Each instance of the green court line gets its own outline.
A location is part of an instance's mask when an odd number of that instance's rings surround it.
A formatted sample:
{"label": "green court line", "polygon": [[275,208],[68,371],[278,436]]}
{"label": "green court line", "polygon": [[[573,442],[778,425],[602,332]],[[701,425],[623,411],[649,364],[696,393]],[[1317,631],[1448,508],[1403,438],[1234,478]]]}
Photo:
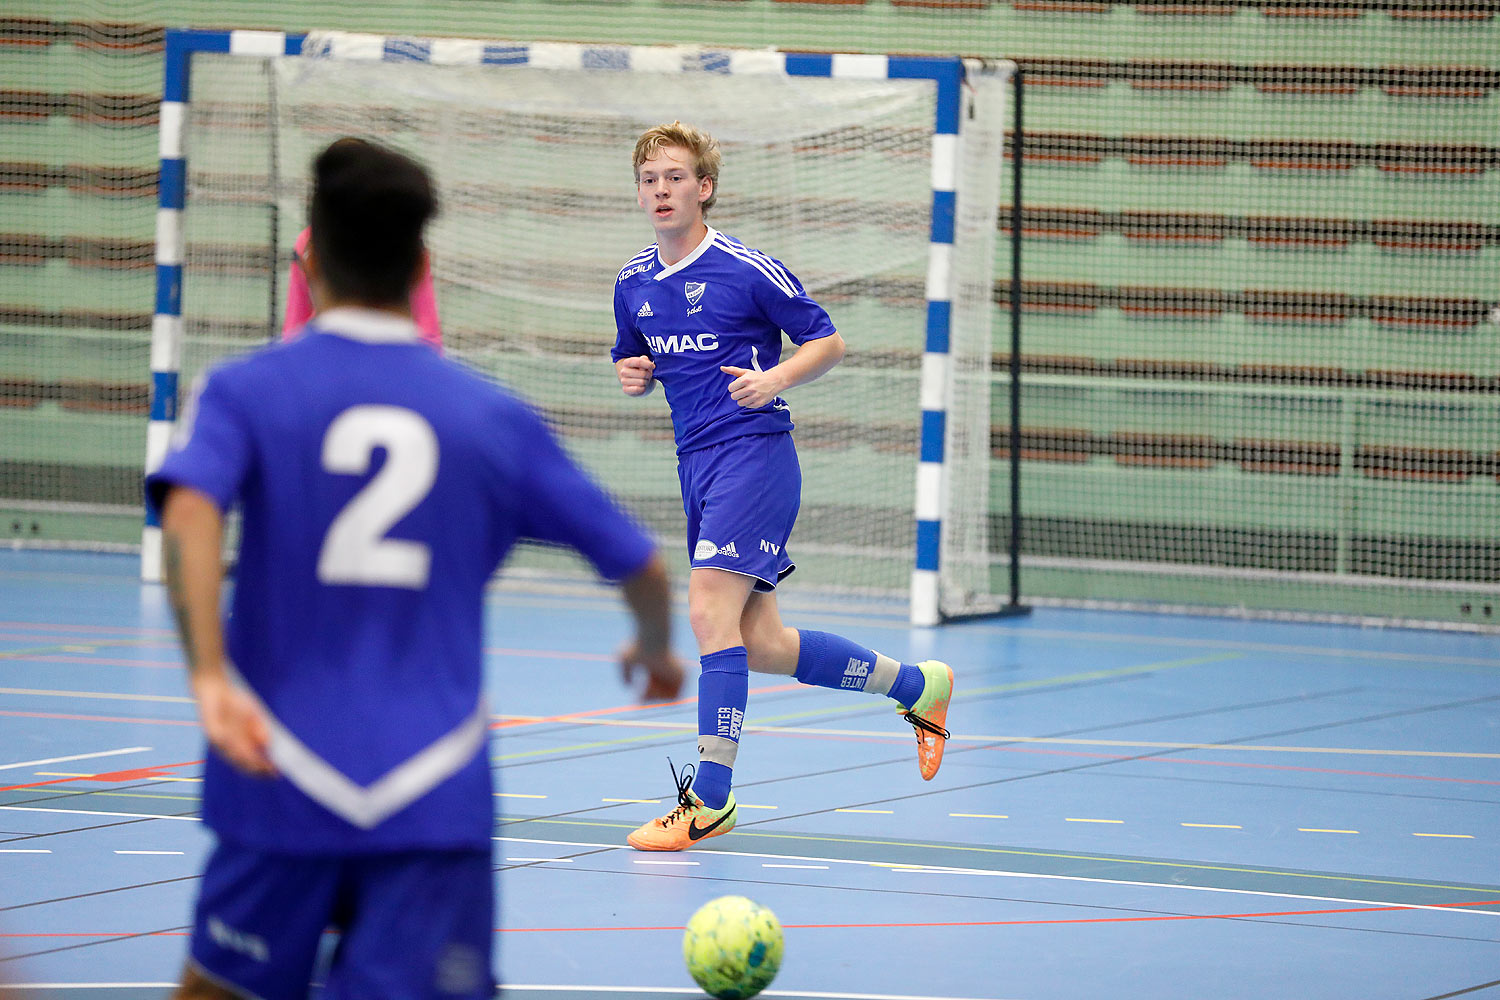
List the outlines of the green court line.
{"label": "green court line", "polygon": [[[954,700],[993,694],[1028,690],[1177,669],[1244,658],[1242,653],[1224,653],[1127,667],[1082,672],[1062,676],[1015,682],[974,689],[955,688]],[[871,702],[860,702],[852,705],[790,713],[755,720],[754,725],[772,724],[799,718],[851,713],[869,710]]]}
{"label": "green court line", "polygon": [[[1490,897],[1500,892],[1500,886],[1462,885],[1281,869],[1270,869],[1105,855],[1095,855],[945,843],[763,832],[737,829],[726,837],[738,837],[905,850],[926,852],[943,851],[990,858],[1031,859],[1041,863],[1024,874],[1059,874],[1106,877],[1097,872],[1078,870],[1078,864],[1116,866],[1240,876],[1250,879],[1277,878],[1313,880],[1328,883],[1377,886],[1401,889],[1468,893]],[[624,830],[635,829],[633,824],[567,819],[501,817],[496,827],[529,824],[591,827]],[[1223,888],[1250,888],[1249,884],[1226,884]],[[1045,862],[1075,863],[1067,866],[1046,866]],[[621,845],[601,843],[599,847],[615,847]],[[842,858],[839,860],[870,860],[866,858]]]}
{"label": "green court line", "polygon": [[[955,699],[1011,691],[1024,690],[1189,667],[1241,658],[1243,654],[1226,653],[1127,667],[1084,672],[1057,677],[1017,682],[955,693]],[[492,763],[603,748],[662,739],[667,734],[651,733],[622,738],[505,754],[490,758]],[[866,700],[851,705],[783,714],[755,720],[755,726],[774,724],[801,718],[868,711],[874,703]]]}

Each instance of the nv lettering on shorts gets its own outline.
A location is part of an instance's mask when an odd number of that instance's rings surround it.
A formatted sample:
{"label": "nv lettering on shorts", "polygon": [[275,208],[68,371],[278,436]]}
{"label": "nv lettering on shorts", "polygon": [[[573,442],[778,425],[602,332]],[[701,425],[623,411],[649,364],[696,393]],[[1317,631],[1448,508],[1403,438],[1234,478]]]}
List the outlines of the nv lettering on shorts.
{"label": "nv lettering on shorts", "polygon": [[269,950],[266,941],[260,936],[231,927],[218,917],[209,917],[206,927],[210,939],[224,950],[238,953],[262,963],[269,961]]}
{"label": "nv lettering on shorts", "polygon": [[761,539],[759,543],[761,551],[773,554],[779,554],[780,548],[778,544]]}
{"label": "nv lettering on shorts", "polygon": [[654,353],[663,354],[681,353],[689,351],[704,352],[718,349],[719,343],[716,333],[705,332],[695,336],[691,334],[672,335],[668,336],[650,335],[645,337],[647,344]]}
{"label": "nv lettering on shorts", "polygon": [[871,664],[858,658],[851,657],[848,661],[841,683],[841,687],[863,690],[869,676]]}
{"label": "nv lettering on shorts", "polygon": [[737,741],[739,740],[743,721],[743,712],[739,709],[728,707],[722,707],[718,709],[717,728],[717,736]]}

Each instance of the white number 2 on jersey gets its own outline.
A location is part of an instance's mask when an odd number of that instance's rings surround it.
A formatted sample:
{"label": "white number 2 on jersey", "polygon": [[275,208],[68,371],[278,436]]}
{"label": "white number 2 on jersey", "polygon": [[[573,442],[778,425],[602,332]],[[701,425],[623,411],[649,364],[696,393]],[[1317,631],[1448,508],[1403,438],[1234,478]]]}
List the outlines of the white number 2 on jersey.
{"label": "white number 2 on jersey", "polygon": [[434,485],[438,464],[438,441],[428,421],[411,410],[385,405],[359,405],[346,410],[333,420],[324,437],[321,458],[323,468],[330,473],[360,475],[368,471],[375,448],[384,448],[387,456],[379,472],[343,508],[331,523],[320,550],[317,575],[321,583],[381,586],[421,589],[427,586],[432,556],[426,544],[384,537],[391,527],[420,503]]}

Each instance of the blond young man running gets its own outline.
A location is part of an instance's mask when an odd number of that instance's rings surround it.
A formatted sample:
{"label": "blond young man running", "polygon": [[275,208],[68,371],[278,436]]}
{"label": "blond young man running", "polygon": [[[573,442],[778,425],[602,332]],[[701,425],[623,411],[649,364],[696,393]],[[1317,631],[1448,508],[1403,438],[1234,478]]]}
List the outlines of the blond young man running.
{"label": "blond young man running", "polygon": [[[796,277],[780,262],[708,226],[705,217],[716,201],[721,155],[716,139],[691,126],[676,122],[653,127],[638,137],[633,156],[638,203],[655,231],[657,241],[637,254],[620,270],[613,295],[618,338],[611,354],[623,392],[638,397],[663,384],[672,413],[690,554],[689,615],[700,653],[698,766],[678,779],[678,808],[632,832],[627,841],[640,850],[679,850],[732,829],[737,818],[731,778],[747,701],[748,671],[792,675],[805,684],[885,695],[895,700],[917,732],[919,769],[925,780],[937,774],[948,734],[945,724],[953,684],[951,668],[935,660],[906,665],[841,636],[783,625],[777,605],[776,586],[796,568],[786,548],[800,505],[801,476],[784,392],[826,374],[844,357],[845,345],[825,310],[809,297]],[[783,333],[798,348],[783,358]]]}

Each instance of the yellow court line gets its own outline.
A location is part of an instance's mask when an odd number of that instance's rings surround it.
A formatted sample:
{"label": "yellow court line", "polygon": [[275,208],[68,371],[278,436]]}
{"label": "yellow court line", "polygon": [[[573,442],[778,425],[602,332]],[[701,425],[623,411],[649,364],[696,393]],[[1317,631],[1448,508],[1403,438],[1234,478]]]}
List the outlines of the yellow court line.
{"label": "yellow court line", "polygon": [[190,802],[201,801],[199,796],[188,796],[161,794],[155,794],[82,790],[71,790],[47,788],[26,789],[27,793],[42,793],[68,797],[91,796],[165,799]]}
{"label": "yellow court line", "polygon": [[[0,650],[0,660],[19,659],[27,657],[54,654],[62,652],[96,652],[98,647],[117,647],[138,648],[154,645],[169,645],[175,647],[175,643],[164,644],[160,639],[133,639],[100,641],[92,643],[92,648],[83,649],[81,644],[76,640],[16,649]],[[173,665],[172,660],[156,661],[168,666]],[[178,659],[177,664],[182,664]]]}
{"label": "yellow court line", "polygon": [[780,807],[773,805],[754,804],[744,803],[738,803],[738,808],[745,809],[775,810]]}
{"label": "yellow court line", "polygon": [[549,796],[542,794],[512,793],[501,792],[503,793],[493,793],[494,797],[509,798],[534,799],[545,799]]}
{"label": "yellow court line", "polygon": [[1414,832],[1412,836],[1435,838],[1464,839],[1475,839],[1474,835],[1462,834],[1434,833],[1420,832]]}
{"label": "yellow court line", "polygon": [[87,698],[128,701],[178,703],[193,703],[193,698],[185,696],[171,696],[82,691],[16,688],[0,687],[0,694],[52,697],[64,697]]}

